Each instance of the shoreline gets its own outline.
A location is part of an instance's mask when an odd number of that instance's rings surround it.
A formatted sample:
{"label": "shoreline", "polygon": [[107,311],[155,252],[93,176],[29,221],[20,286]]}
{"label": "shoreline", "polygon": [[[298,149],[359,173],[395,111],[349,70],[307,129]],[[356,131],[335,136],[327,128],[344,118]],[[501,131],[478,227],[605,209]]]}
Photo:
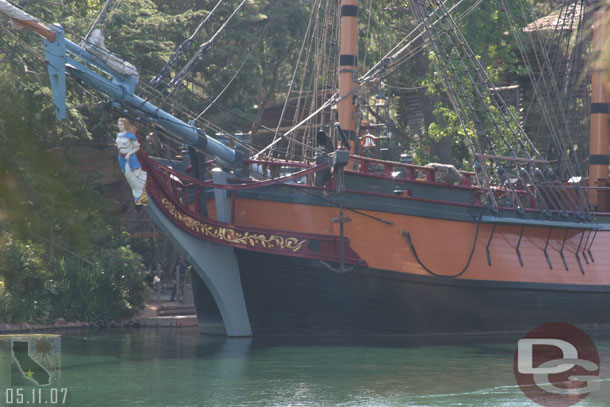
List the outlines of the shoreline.
{"label": "shoreline", "polygon": [[0,323],[0,334],[25,333],[43,332],[50,331],[65,330],[88,329],[120,328],[131,327],[141,327],[138,321],[134,319],[118,323],[116,322],[112,322],[104,326],[77,321],[75,322],[58,322],[51,324],[27,324],[29,323],[16,324]]}
{"label": "shoreline", "polygon": [[183,308],[188,305],[169,302],[171,303],[147,303],[139,313],[129,319],[118,322],[114,321],[103,324],[98,324],[78,321],[72,322],[68,322],[63,318],[58,318],[54,323],[46,324],[34,324],[28,323],[10,324],[0,321],[0,334],[25,333],[41,332],[63,330],[88,329],[125,328],[154,327],[177,327],[190,326],[183,323],[161,323],[159,322],[151,323],[151,320],[177,318],[180,316],[170,312],[169,316],[160,316],[159,309],[165,305],[169,304],[173,307]]}

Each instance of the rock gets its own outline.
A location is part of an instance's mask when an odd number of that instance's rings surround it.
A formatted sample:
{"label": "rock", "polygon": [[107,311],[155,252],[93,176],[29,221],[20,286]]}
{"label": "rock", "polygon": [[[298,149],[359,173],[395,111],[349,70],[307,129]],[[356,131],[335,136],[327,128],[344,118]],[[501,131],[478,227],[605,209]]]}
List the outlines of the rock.
{"label": "rock", "polygon": [[66,324],[66,320],[65,319],[60,317],[61,318],[59,318],[55,321],[55,325],[64,325]]}
{"label": "rock", "polygon": [[425,167],[429,168],[433,168],[435,171],[435,178],[436,182],[441,183],[454,184],[460,184],[462,179],[460,172],[452,165],[437,163],[428,163]]}
{"label": "rock", "polygon": [[130,321],[130,326],[133,327],[139,327],[140,323],[139,325],[139,320],[137,319],[133,319],[131,320]]}

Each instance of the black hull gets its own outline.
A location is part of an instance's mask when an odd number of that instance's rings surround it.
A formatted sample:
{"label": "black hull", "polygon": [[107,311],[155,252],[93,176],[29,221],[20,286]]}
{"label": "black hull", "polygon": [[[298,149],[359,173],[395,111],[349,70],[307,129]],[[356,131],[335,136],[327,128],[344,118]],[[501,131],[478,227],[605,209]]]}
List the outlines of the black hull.
{"label": "black hull", "polygon": [[[605,325],[610,323],[610,290],[606,287],[584,286],[570,286],[554,284],[508,283],[418,276],[402,273],[358,267],[346,273],[333,272],[316,260],[302,259],[236,249],[248,314],[254,335],[388,335],[516,331],[529,330],[545,322],[565,322],[583,326]],[[198,311],[205,312],[203,305]]]}

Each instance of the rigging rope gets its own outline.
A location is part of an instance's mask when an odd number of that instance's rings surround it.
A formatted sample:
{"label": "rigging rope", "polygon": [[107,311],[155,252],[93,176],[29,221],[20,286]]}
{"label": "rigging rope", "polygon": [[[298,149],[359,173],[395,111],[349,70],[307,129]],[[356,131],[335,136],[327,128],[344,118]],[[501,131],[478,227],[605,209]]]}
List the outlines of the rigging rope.
{"label": "rigging rope", "polygon": [[[299,123],[291,128],[290,130],[283,134],[282,133],[282,138],[279,138],[254,155],[252,159],[257,159],[259,156],[267,151],[284,138],[288,138],[290,134],[298,129],[301,125],[305,123],[311,118],[327,107],[350,95],[352,93],[349,93],[341,98],[335,99],[337,94],[333,95],[333,97],[329,99],[319,108]],[[297,139],[295,142],[300,143]]]}
{"label": "rigging rope", "polygon": [[[501,183],[511,192],[511,199],[517,203],[515,207],[520,213],[524,213],[524,207],[504,166],[497,161],[503,161],[495,152],[494,144],[488,135],[488,129],[478,117],[477,111],[470,103],[468,93],[461,82],[464,77],[468,78],[473,90],[499,138],[514,157],[519,157],[519,152],[529,160],[529,165],[517,169],[517,173],[514,177],[535,188],[536,194],[526,188],[525,191],[543,207],[547,204],[543,197],[550,192],[563,209],[575,208],[577,217],[583,218],[589,207],[583,202],[575,202],[572,196],[556,190],[554,183],[549,181],[545,172],[532,168],[533,161],[531,153],[540,158],[540,154],[505,103],[486,73],[443,4],[437,1],[437,6],[430,15],[425,9],[425,5],[421,1],[416,3],[420,19],[426,27],[432,39],[431,43],[436,49],[439,65],[445,77],[445,82],[450,81],[455,84],[455,89],[451,83],[446,83],[452,102],[457,109],[458,116],[472,117],[477,129],[488,141],[488,147],[496,158],[491,157],[497,169]],[[519,150],[514,149],[513,145],[506,137],[503,130],[499,127],[494,115],[503,122]],[[433,13],[439,22],[438,27],[429,23]],[[451,56],[457,57],[457,65],[455,65]],[[461,100],[465,102],[469,109],[464,109]],[[457,98],[451,98],[452,91],[456,93]],[[570,202],[567,206],[562,203],[564,199]],[[477,154],[472,153],[476,164]],[[542,183],[533,175],[540,176]],[[465,128],[467,136],[471,133]],[[471,148],[476,143],[470,143]]]}
{"label": "rigging rope", "polygon": [[366,61],[367,57],[368,49],[370,46],[371,41],[370,36],[370,26],[372,11],[372,6],[373,0],[369,0],[368,3],[368,13],[366,30],[365,35],[366,41],[364,49],[364,53],[362,65],[363,70],[366,70]]}
{"label": "rigging rope", "polygon": [[[532,72],[528,69],[528,75],[533,86],[536,101],[540,104],[541,112],[544,120],[550,130],[551,138],[555,144],[560,158],[560,163],[564,164],[565,170],[570,178],[574,176],[574,172],[571,161],[565,154],[565,141],[563,140],[562,133],[554,124],[557,123],[567,131],[569,131],[566,121],[566,114],[561,114],[555,109],[549,107],[546,100],[541,93],[540,82],[543,84],[543,89],[550,100],[552,92],[555,91],[556,103],[560,106],[559,110],[563,110],[560,100],[560,96],[554,75],[550,71],[551,81],[550,90],[544,75],[544,68],[540,61],[538,54],[534,49],[535,57],[541,72],[540,77],[538,81],[534,79]],[[569,211],[570,207],[575,209],[581,217],[590,217],[590,209],[585,195],[582,189],[578,188],[576,190],[577,201],[570,193],[566,194],[559,190],[551,183],[549,183],[551,193],[554,197],[555,201],[559,204],[562,211]],[[524,62],[530,66],[529,59],[519,35],[516,31],[516,25],[514,17],[506,1],[507,0],[500,0],[513,29],[513,34]],[[551,65],[548,55],[543,47],[545,61],[545,65]],[[529,37],[535,50],[536,46],[530,36]],[[564,205],[563,198],[568,200],[568,204]]]}
{"label": "rigging rope", "polygon": [[[282,139],[279,131],[282,121],[287,108],[289,99],[293,88],[303,55],[307,41],[307,37],[311,35],[313,25],[314,17],[313,11],[310,15],[310,17],[307,28],[304,35],[299,53],[295,67],[291,78],[289,87],[279,120],[274,133],[274,138],[271,145],[275,145],[277,141]],[[321,0],[315,0],[314,6]],[[256,156],[260,155],[261,153],[260,151]]]}
{"label": "rigging rope", "polygon": [[[95,20],[94,21],[89,30],[85,36],[85,41],[88,39],[103,16],[104,14],[107,10],[112,0],[107,0],[105,4]],[[115,9],[118,5],[122,0],[118,0],[115,6]],[[104,26],[108,20],[108,16],[106,20],[104,23]]]}
{"label": "rigging rope", "polygon": [[[524,206],[505,167],[497,162],[501,158],[496,155],[493,143],[489,138],[487,129],[483,127],[476,110],[470,103],[468,95],[461,81],[464,76],[469,79],[480,105],[484,108],[495,129],[497,134],[514,157],[519,157],[494,118],[494,115],[499,114],[500,118],[504,122],[523,154],[532,162],[530,150],[539,157],[539,153],[525,134],[519,123],[505,103],[461,33],[457,25],[447,11],[443,4],[437,3],[438,7],[433,11],[440,23],[437,27],[429,23],[431,15],[426,12],[424,4],[420,2],[416,4],[420,19],[424,24],[429,32],[432,44],[436,49],[439,64],[443,73],[450,98],[455,107],[460,107],[456,110],[467,136],[467,140],[471,137],[462,115],[471,115],[477,128],[488,140],[488,147],[497,158],[493,158],[500,181],[511,194],[511,198],[519,213],[524,214]],[[545,200],[541,199],[544,194],[540,189],[540,185],[530,173],[528,164],[527,168],[518,168],[518,174],[516,178],[534,186],[537,192],[536,196],[529,189],[525,190],[532,198],[537,200],[541,206],[545,206]],[[484,161],[478,160],[481,155],[471,148],[476,144],[476,138],[469,143],[475,164],[484,165]],[[483,167],[477,169],[477,178],[481,174],[488,185],[487,171]],[[454,54],[457,58],[459,63],[456,67],[448,54]],[[493,199],[493,195],[488,188],[488,199]],[[468,109],[464,109],[461,100],[466,102]],[[457,91],[457,98],[450,95]],[[456,84],[456,88],[452,87],[452,82]],[[470,68],[463,61],[468,61]],[[446,21],[450,27],[444,26]],[[458,67],[462,73],[458,74]],[[444,36],[447,45],[443,40]]]}
{"label": "rigging rope", "polygon": [[221,91],[215,98],[212,102],[210,102],[206,108],[193,119],[197,120],[201,117],[215,104],[217,100],[221,97],[238,75],[247,62],[265,33],[269,23],[267,22],[261,33],[255,43],[251,47],[250,51],[244,59],[242,63],[233,76]]}
{"label": "rigging rope", "polygon": [[[328,71],[323,69],[327,61],[330,61],[328,54],[327,38],[330,27],[329,21],[332,1],[327,0],[323,7],[322,1],[318,4],[316,21],[309,51],[310,55],[313,49],[314,57],[308,56],[308,60],[313,60],[313,66],[310,70],[304,69],[301,81],[301,89],[298,96],[296,113],[293,118],[293,124],[304,117],[307,114],[306,107],[310,115],[317,108],[321,91],[326,93],[329,89],[320,86],[320,82],[326,82],[324,77]],[[324,120],[324,113],[321,116],[317,115],[311,117],[309,125],[305,126],[301,139],[303,143],[300,153],[300,157],[296,155],[296,143],[289,141],[288,150],[288,158],[293,159],[297,159],[314,158],[307,155],[308,151],[314,151],[315,147],[313,137],[313,129],[319,127]],[[305,74],[310,71],[308,84],[305,91]]]}
{"label": "rigging rope", "polygon": [[204,56],[211,51],[211,48],[216,38],[222,33],[234,16],[238,13],[248,0],[243,0],[227,19],[223,24],[207,42],[201,44],[198,49],[185,65],[174,77],[169,83],[167,88],[171,88],[171,90],[163,100],[158,103],[158,108],[161,108],[175,93],[180,86],[182,82],[186,77],[194,68],[199,60]]}
{"label": "rigging rope", "polygon": [[219,0],[212,10],[208,14],[200,23],[191,36],[181,43],[172,56],[157,75],[150,80],[149,83],[150,86],[155,87],[168,75],[170,69],[176,64],[178,60],[185,51],[189,50],[196,36],[197,36],[214,13],[217,8],[221,5],[224,0]]}
{"label": "rigging rope", "polygon": [[248,0],[243,0],[212,37],[206,42],[200,45],[199,49],[195,53],[182,69],[176,75],[169,84],[170,87],[177,87],[188,73],[194,68],[198,60],[210,51],[212,45],[216,38],[222,33],[234,16],[238,13]]}

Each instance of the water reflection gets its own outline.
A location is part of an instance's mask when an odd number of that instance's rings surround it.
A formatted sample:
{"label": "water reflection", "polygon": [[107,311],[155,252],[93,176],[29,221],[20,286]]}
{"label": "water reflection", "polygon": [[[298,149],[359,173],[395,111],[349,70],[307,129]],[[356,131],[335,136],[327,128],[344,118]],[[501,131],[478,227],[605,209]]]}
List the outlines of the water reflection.
{"label": "water reflection", "polygon": [[[229,338],[200,335],[197,330],[142,329],[138,330],[73,333],[63,336],[62,383],[70,389],[70,405],[83,406],[330,406],[528,406],[533,405],[522,394],[513,377],[512,361],[516,342],[522,334],[495,336],[370,337],[366,338],[333,337],[319,338],[288,337],[278,338]],[[610,377],[610,342],[606,338],[595,338],[602,358],[602,377]],[[595,406],[607,405],[608,391],[603,394],[589,397],[582,405]]]}

